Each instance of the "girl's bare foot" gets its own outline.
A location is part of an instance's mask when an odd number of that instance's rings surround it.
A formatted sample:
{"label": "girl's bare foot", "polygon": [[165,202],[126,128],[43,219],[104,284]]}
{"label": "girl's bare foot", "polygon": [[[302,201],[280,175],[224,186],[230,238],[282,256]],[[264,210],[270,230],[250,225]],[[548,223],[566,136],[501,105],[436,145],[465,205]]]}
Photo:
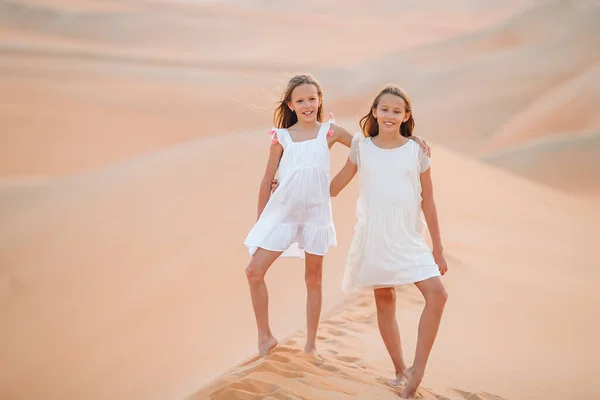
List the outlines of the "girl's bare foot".
{"label": "girl's bare foot", "polygon": [[403,384],[406,380],[406,378],[400,373],[401,374],[397,374],[395,379],[388,381],[388,384],[392,386],[399,386]]}
{"label": "girl's bare foot", "polygon": [[389,381],[388,380],[388,384],[392,386],[398,386],[403,384],[407,381],[407,377],[405,376],[404,372],[396,372],[396,378]]}
{"label": "girl's bare foot", "polygon": [[406,376],[407,381],[411,380],[413,376],[413,368],[412,366],[408,368],[403,371],[405,378]]}
{"label": "girl's bare foot", "polygon": [[414,370],[413,367],[409,367],[406,371],[407,382],[402,392],[401,397],[405,399],[414,399],[416,395],[417,390],[424,376],[424,372],[419,372]]}
{"label": "girl's bare foot", "polygon": [[278,342],[276,338],[275,337],[271,335],[266,339],[259,342],[258,350],[259,354],[259,357],[263,357],[267,355],[273,348],[277,346]]}
{"label": "girl's bare foot", "polygon": [[304,351],[306,353],[311,355],[315,357],[317,361],[322,361],[322,359],[317,352],[316,347],[314,346],[310,346],[306,345]]}
{"label": "girl's bare foot", "polygon": [[410,373],[409,369],[405,369],[401,371],[396,371],[396,378],[388,382],[391,386],[398,386],[404,384],[409,378],[409,373]]}

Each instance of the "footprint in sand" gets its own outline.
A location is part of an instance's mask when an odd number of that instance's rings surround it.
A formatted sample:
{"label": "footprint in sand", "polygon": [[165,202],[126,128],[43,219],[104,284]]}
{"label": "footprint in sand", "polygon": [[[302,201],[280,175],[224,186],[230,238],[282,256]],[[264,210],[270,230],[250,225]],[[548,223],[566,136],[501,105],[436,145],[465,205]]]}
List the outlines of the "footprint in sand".
{"label": "footprint in sand", "polygon": [[333,358],[335,360],[334,364],[329,363],[325,363],[319,366],[321,368],[333,372],[339,372],[341,371],[339,367],[335,366],[335,362],[339,362],[343,363],[344,368],[359,369],[365,369],[364,363],[362,359],[356,357],[346,356],[342,356],[335,354]]}
{"label": "footprint in sand", "polygon": [[374,317],[358,317],[354,322],[365,325],[372,325],[375,320],[374,321]]}
{"label": "footprint in sand", "polygon": [[324,363],[319,366],[319,368],[331,372],[336,373],[340,371],[340,369],[334,365],[329,363]]}
{"label": "footprint in sand", "polygon": [[328,333],[332,335],[338,337],[347,335],[346,334],[346,332],[342,331],[343,330],[331,329],[331,328],[327,330],[327,334]]}
{"label": "footprint in sand", "polygon": [[282,345],[282,346],[275,347],[271,352],[270,354],[288,353],[296,355],[302,352],[302,350],[288,347]]}
{"label": "footprint in sand", "polygon": [[343,342],[336,338],[332,338],[325,340],[325,343],[331,345],[335,345],[335,346],[344,344],[343,343]]}
{"label": "footprint in sand", "polygon": [[321,325],[323,325],[328,326],[326,325],[341,326],[347,324],[347,322],[346,321],[332,320],[327,320],[321,323]]}
{"label": "footprint in sand", "polygon": [[346,330],[357,333],[364,333],[364,329],[362,329],[354,324],[350,325],[347,325],[349,326],[345,327]]}
{"label": "footprint in sand", "polygon": [[275,354],[271,354],[266,357],[269,360],[276,362],[286,364],[284,363],[289,363],[291,360],[291,358],[286,356],[282,354],[274,353]]}
{"label": "footprint in sand", "polygon": [[338,356],[335,358],[341,361],[351,363],[355,363],[362,362],[362,360],[361,359],[357,357],[347,356]]}

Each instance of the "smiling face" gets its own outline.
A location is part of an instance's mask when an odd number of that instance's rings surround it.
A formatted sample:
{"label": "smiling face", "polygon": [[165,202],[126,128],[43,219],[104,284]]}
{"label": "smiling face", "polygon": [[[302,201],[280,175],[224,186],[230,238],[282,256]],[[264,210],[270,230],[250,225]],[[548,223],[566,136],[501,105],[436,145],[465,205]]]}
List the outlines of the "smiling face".
{"label": "smiling face", "polygon": [[289,109],[296,113],[299,121],[311,123],[310,122],[317,120],[318,113],[321,102],[317,87],[312,84],[302,84],[294,88],[291,96],[291,100],[288,104]]}
{"label": "smiling face", "polygon": [[387,93],[381,96],[376,108],[372,110],[373,117],[377,120],[378,128],[380,133],[400,133],[400,126],[410,118],[410,111],[407,111],[408,108],[406,103],[402,97]]}
{"label": "smiling face", "polygon": [[374,137],[381,133],[394,134],[399,133],[406,138],[411,137],[415,126],[411,101],[407,93],[401,88],[395,85],[386,85],[375,98],[368,113],[360,120],[359,124],[363,133],[367,137]]}

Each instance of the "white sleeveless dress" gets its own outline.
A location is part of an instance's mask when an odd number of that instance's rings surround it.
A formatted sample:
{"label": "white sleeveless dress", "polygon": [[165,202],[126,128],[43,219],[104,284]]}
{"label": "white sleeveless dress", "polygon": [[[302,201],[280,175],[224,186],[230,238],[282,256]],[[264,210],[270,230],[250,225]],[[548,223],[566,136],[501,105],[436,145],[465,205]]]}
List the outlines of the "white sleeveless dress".
{"label": "white sleeveless dress", "polygon": [[325,255],[329,247],[337,245],[335,229],[332,216],[330,193],[330,153],[327,140],[327,134],[330,129],[331,121],[322,123],[317,135],[314,139],[294,143],[288,130],[273,128],[274,135],[284,149],[279,166],[278,186],[266,205],[258,220],[248,234],[244,243],[252,256],[259,247],[271,251],[284,252],[283,256],[303,256],[303,252],[316,255]]}
{"label": "white sleeveless dress", "polygon": [[393,149],[383,149],[378,147],[360,132],[354,136],[351,147],[350,160],[358,165],[359,175],[359,198],[357,202],[357,220],[354,237],[349,251],[342,289],[347,292],[358,290],[397,286],[416,282],[441,275],[423,235],[425,224],[421,212],[421,191],[420,174],[429,168],[430,160],[416,142],[410,140],[403,146]]}

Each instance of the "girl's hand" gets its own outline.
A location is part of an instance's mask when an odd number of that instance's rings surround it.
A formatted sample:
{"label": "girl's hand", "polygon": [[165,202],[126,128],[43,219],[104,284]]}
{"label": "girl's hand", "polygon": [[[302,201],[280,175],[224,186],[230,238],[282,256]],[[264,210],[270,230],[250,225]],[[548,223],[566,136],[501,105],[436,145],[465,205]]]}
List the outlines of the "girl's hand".
{"label": "girl's hand", "polygon": [[272,180],[271,187],[271,191],[272,193],[277,189],[278,185],[278,181],[276,178]]}
{"label": "girl's hand", "polygon": [[422,147],[424,152],[427,156],[427,157],[431,157],[431,149],[426,140],[421,138],[417,136],[411,136],[410,138],[412,139]]}
{"label": "girl's hand", "polygon": [[448,271],[448,267],[447,262],[443,254],[443,251],[434,251],[433,253],[434,259],[436,263],[438,266],[440,273],[442,276]]}

